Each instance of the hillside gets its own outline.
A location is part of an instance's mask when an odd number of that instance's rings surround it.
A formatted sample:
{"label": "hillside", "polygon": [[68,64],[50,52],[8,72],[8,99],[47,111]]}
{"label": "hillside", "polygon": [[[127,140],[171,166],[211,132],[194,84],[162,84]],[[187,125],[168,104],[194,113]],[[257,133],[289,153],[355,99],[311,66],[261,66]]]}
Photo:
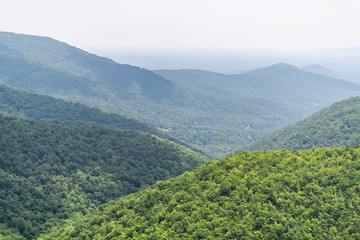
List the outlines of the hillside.
{"label": "hillside", "polygon": [[23,118],[36,120],[47,119],[52,119],[76,121],[92,122],[105,125],[110,125],[123,130],[131,130],[140,131],[155,135],[161,138],[170,140],[179,144],[186,145],[186,144],[160,131],[155,129],[149,125],[134,119],[113,113],[107,113],[95,108],[88,107],[78,103],[73,103],[49,96],[29,93],[18,89],[13,88],[0,84],[0,112],[6,115]]}
{"label": "hillside", "polygon": [[210,89],[214,92],[223,92],[230,95],[255,97],[265,99],[279,105],[293,109],[302,116],[308,116],[323,108],[328,106],[335,102],[354,96],[360,95],[360,85],[329,77],[304,71],[294,66],[282,63],[267,67],[253,70],[243,74],[237,74],[229,75],[197,70],[160,70],[154,72],[173,81],[197,87]]}
{"label": "hillside", "polygon": [[156,129],[163,129],[168,134],[204,152],[214,158],[224,156],[238,149],[239,145],[244,146],[259,138],[270,131],[294,122],[303,116],[289,107],[256,97],[215,93],[205,88],[195,88],[172,82],[148,70],[128,65],[117,63],[111,60],[97,56],[50,38],[0,32],[0,83],[26,90],[33,93],[44,94],[98,108],[104,111],[117,113],[146,122]]}
{"label": "hillside", "polygon": [[351,145],[360,143],[360,97],[354,97],[336,103],[325,109],[293,125],[274,131],[263,138],[244,148],[246,150],[271,150],[287,148],[288,149],[303,149],[323,147],[335,147],[347,145]]}
{"label": "hillside", "polygon": [[0,234],[11,239],[23,238],[32,239],[50,227],[59,224],[62,220],[75,217],[87,213],[99,205],[144,188],[158,181],[170,178],[178,175],[208,161],[206,157],[183,146],[159,138],[149,134],[134,131],[122,130],[92,123],[61,121],[39,121],[18,119],[11,117],[0,116]]}
{"label": "hillside", "polygon": [[102,206],[96,213],[86,216],[83,220],[51,232],[39,239],[199,239],[358,239],[360,235],[359,215],[360,211],[360,195],[359,191],[360,171],[360,151],[359,146],[330,149],[328,148],[297,151],[286,150],[261,152],[242,152],[212,163],[201,166],[174,179],[159,182],[152,187]]}

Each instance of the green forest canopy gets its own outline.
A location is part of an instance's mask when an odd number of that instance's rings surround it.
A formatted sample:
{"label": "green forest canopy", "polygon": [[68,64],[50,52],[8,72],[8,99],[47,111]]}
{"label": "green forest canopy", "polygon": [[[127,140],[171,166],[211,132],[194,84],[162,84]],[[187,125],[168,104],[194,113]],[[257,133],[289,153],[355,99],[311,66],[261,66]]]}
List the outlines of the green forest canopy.
{"label": "green forest canopy", "polygon": [[252,144],[244,148],[246,150],[262,150],[291,149],[304,149],[324,147],[336,147],[360,143],[360,97],[354,97],[338,102],[323,110],[295,124],[275,131],[271,133]]}
{"label": "green forest canopy", "polygon": [[296,151],[285,150],[254,152],[241,152],[218,161],[204,165],[173,179],[162,181],[147,189],[124,197],[100,207],[96,212],[73,224],[44,235],[39,239],[192,239],[360,239],[360,224],[359,220],[360,208],[360,145],[351,147],[327,148]]}
{"label": "green forest canopy", "polygon": [[39,120],[44,119],[54,119],[76,121],[92,122],[105,125],[110,125],[123,130],[136,130],[152,134],[164,139],[168,139],[179,144],[189,146],[184,143],[154,128],[147,124],[131,118],[115,113],[107,113],[95,108],[88,107],[78,103],[73,103],[49,96],[30,93],[19,89],[0,84],[0,111],[4,114],[22,118]]}
{"label": "green forest canopy", "polygon": [[0,235],[9,235],[11,240],[15,238],[13,234],[20,235],[28,239],[32,239],[50,227],[58,224],[62,220],[87,213],[99,205],[144,188],[158,181],[170,178],[178,175],[208,161],[206,157],[185,147],[149,134],[126,130],[121,130],[92,123],[53,121],[33,121],[0,116]]}

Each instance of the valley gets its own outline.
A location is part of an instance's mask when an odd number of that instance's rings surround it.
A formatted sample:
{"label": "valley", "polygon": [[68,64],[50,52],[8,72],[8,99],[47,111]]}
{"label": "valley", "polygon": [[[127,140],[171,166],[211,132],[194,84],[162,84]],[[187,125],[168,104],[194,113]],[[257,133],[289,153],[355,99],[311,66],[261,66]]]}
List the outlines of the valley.
{"label": "valley", "polygon": [[236,73],[223,73],[197,69],[164,69],[152,70],[113,61],[51,38],[0,31],[0,239],[277,239],[357,239],[360,235],[358,220],[360,196],[358,186],[360,127],[360,85],[346,80],[344,75],[318,64],[310,63],[304,67],[274,62],[266,66]]}
{"label": "valley", "polygon": [[172,129],[167,134],[203,152],[214,159],[226,156],[262,137],[271,131],[302,119],[335,102],[350,97],[360,94],[360,87],[353,83],[307,72],[287,64],[277,64],[264,68],[254,70],[243,74],[227,75],[196,70],[174,71],[167,75],[167,71],[151,71],[137,67],[118,63],[108,59],[94,55],[50,38],[1,32],[0,37],[1,64],[0,83],[19,88],[34,93],[47,95],[101,109],[106,112],[118,113],[147,123],[157,129]]}

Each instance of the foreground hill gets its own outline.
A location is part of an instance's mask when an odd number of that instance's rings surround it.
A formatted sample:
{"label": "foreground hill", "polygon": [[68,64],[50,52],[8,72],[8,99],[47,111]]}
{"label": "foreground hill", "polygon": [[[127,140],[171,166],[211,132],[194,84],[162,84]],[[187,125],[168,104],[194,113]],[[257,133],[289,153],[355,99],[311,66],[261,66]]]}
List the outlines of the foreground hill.
{"label": "foreground hill", "polygon": [[154,183],[180,174],[208,161],[206,157],[180,145],[160,139],[152,135],[140,132],[120,130],[115,128],[89,123],[80,122],[42,121],[32,121],[0,116],[0,235],[4,235],[11,239],[16,239],[15,234],[28,239],[32,239],[51,226],[58,224],[60,220],[88,212],[95,207],[108,201],[139,190]]}
{"label": "foreground hill", "polygon": [[354,96],[360,95],[360,85],[322,75],[311,73],[300,69],[294,66],[282,63],[267,67],[253,70],[243,74],[239,74],[229,75],[197,70],[161,70],[155,72],[173,81],[193,86],[206,88],[215,92],[223,92],[229,95],[240,95],[265,99],[277,104],[291,108],[297,112],[302,113],[304,117],[312,114],[321,109],[335,102]]}
{"label": "foreground hill", "polygon": [[360,143],[360,97],[354,97],[349,99],[336,103],[325,109],[293,125],[274,131],[263,138],[244,148],[247,150],[273,150],[286,148],[287,149],[303,149],[323,147],[334,147],[343,146],[347,144],[351,145]]}
{"label": "foreground hill", "polygon": [[201,166],[191,172],[170,180],[159,182],[150,188],[125,197],[101,207],[96,213],[87,216],[81,221],[60,229],[40,238],[41,239],[188,239],[358,239],[360,235],[359,215],[360,211],[360,193],[359,189],[360,173],[360,146],[331,149],[327,148],[297,151],[286,150],[261,152],[241,152],[216,162]]}
{"label": "foreground hill", "polygon": [[111,60],[94,55],[50,38],[0,32],[0,83],[20,88],[33,93],[44,94],[80,103],[109,112],[120,113],[143,121],[158,129],[162,129],[172,136],[198,149],[202,150],[213,158],[224,156],[238,149],[239,145],[247,145],[272,130],[299,120],[303,116],[294,110],[261,98],[241,95],[231,95],[220,93],[215,93],[205,88],[193,88],[173,82],[145,69],[123,64],[119,64]]}

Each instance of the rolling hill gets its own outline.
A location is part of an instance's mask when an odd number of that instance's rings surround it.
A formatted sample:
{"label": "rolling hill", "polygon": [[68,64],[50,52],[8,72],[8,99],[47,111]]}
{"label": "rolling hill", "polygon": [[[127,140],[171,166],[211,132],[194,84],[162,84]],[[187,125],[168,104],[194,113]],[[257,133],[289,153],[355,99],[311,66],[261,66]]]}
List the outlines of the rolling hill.
{"label": "rolling hill", "polygon": [[160,239],[356,239],[360,237],[360,227],[359,223],[360,203],[359,183],[360,179],[360,151],[358,146],[331,149],[327,148],[296,151],[287,150],[259,152],[242,152],[212,163],[201,166],[176,178],[159,182],[150,188],[124,197],[100,207],[97,211],[79,221],[51,231],[38,239]]}
{"label": "rolling hill", "polygon": [[120,64],[108,59],[94,55],[50,38],[0,32],[0,83],[26,90],[33,93],[44,94],[98,108],[104,111],[117,113],[146,122],[153,127],[164,130],[168,134],[204,152],[214,158],[220,157],[232,152],[237,149],[239,145],[246,145],[272,130],[291,123],[301,118],[301,114],[280,104],[257,97],[216,93],[203,89],[194,88],[175,83],[147,70],[124,64]]}
{"label": "rolling hill", "polygon": [[77,217],[90,211],[99,205],[144,188],[158,181],[170,178],[178,175],[208,161],[208,158],[185,147],[149,134],[136,131],[124,130],[92,123],[52,120],[54,121],[40,121],[20,119],[0,115],[0,238],[11,239],[33,239],[51,226],[55,226],[65,219]]}
{"label": "rolling hill", "polygon": [[123,130],[131,130],[144,132],[155,135],[163,139],[167,139],[182,145],[189,146],[161,131],[154,128],[149,125],[134,119],[121,115],[113,113],[107,113],[95,108],[88,107],[78,103],[73,103],[49,96],[29,93],[25,91],[10,87],[0,84],[0,112],[6,115],[33,120],[52,119],[75,121],[92,122],[105,125],[110,125]]}
{"label": "rolling hill", "polygon": [[360,97],[354,97],[334,104],[307,118],[292,125],[275,131],[244,148],[244,150],[271,150],[287,148],[288,149],[303,149],[323,147],[335,147],[347,145],[351,145],[360,143]]}
{"label": "rolling hill", "polygon": [[222,92],[223,94],[261,98],[292,109],[302,116],[308,116],[333,103],[350,97],[360,95],[360,85],[322,75],[307,72],[288,64],[280,63],[268,67],[256,69],[242,74],[237,74],[229,75],[197,70],[165,70],[153,71],[156,73],[175,82],[182,83],[193,87],[206,88],[214,92]]}

